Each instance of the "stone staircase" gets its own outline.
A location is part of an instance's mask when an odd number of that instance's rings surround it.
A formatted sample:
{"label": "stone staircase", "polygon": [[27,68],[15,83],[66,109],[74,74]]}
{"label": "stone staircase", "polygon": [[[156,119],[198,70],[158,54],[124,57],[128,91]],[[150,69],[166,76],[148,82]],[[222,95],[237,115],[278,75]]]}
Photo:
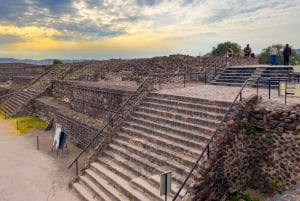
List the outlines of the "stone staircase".
{"label": "stone staircase", "polygon": [[[273,87],[278,85],[278,80],[283,80],[289,77],[288,75],[291,73],[294,73],[293,67],[289,66],[245,66],[243,67],[226,67],[216,78],[212,80],[211,84],[220,85],[237,86],[241,86],[248,78],[252,78],[255,80],[258,78],[260,78],[259,82],[259,86],[265,87],[268,86],[270,79],[270,83]],[[250,85],[255,86],[256,86],[256,81],[252,81],[254,82],[249,82]]]}
{"label": "stone staircase", "polygon": [[[136,109],[132,115],[118,131],[117,135],[109,145],[107,149],[98,156],[97,161],[91,163],[89,168],[84,170],[83,174],[79,178],[73,185],[74,190],[80,195],[83,200],[93,200],[102,201],[118,200],[123,201],[130,200],[151,201],[164,200],[164,196],[161,197],[159,192],[160,178],[160,174],[168,171],[172,171],[172,190],[168,198],[169,201],[175,194],[187,175],[201,152],[231,103],[194,98],[168,95],[154,93],[150,93]],[[184,189],[180,195],[180,199],[183,197],[187,189]]]}
{"label": "stone staircase", "polygon": [[67,69],[62,65],[60,66],[56,66],[44,73],[40,76],[38,77],[29,86],[21,91],[15,93],[8,98],[1,106],[4,112],[7,116],[12,116],[23,113],[24,109],[26,110],[26,108],[30,102],[32,100],[36,98],[41,94],[46,91],[47,88],[51,87],[51,84],[52,80],[63,79],[64,77],[67,73],[71,73],[73,70],[78,68],[78,65],[74,65],[73,67],[69,67],[69,69]]}
{"label": "stone staircase", "polygon": [[13,116],[17,114],[19,112],[25,109],[25,107],[29,104],[32,99],[36,98],[39,94],[38,92],[30,90],[26,89],[28,90],[23,90],[19,92],[13,94],[8,100],[4,102],[1,106],[5,114],[5,116]]}

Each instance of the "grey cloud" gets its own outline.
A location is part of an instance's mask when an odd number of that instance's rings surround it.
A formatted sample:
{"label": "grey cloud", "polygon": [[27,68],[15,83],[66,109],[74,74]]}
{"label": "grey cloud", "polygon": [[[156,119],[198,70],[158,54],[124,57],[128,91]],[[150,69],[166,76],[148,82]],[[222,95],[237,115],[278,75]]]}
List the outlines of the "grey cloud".
{"label": "grey cloud", "polygon": [[162,0],[137,0],[137,4],[140,6],[153,6],[162,2]]}
{"label": "grey cloud", "polygon": [[0,40],[0,44],[4,45],[7,44],[17,42],[19,42],[24,41],[20,38],[15,36],[7,35],[1,35]]}

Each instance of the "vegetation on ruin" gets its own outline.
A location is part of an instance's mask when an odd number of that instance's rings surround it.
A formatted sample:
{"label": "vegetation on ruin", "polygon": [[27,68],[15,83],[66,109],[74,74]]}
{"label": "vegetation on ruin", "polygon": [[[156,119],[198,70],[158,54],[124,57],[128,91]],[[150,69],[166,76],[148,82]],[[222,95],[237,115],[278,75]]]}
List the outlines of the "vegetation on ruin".
{"label": "vegetation on ruin", "polygon": [[44,129],[47,125],[47,123],[39,118],[35,116],[29,116],[11,117],[5,118],[2,108],[0,106],[0,119],[4,119],[9,121],[13,121],[15,123],[16,127],[17,130],[20,135],[29,133],[30,132],[33,130],[38,129]]}
{"label": "vegetation on ruin", "polygon": [[226,201],[238,201],[242,200],[247,201],[259,201],[259,199],[251,196],[248,194],[239,194],[237,195],[231,195],[226,198]]}
{"label": "vegetation on ruin", "polygon": [[245,122],[244,125],[245,131],[246,129],[246,134],[249,135],[255,134],[257,131],[253,123],[249,122]]}
{"label": "vegetation on ruin", "polygon": [[234,54],[239,54],[241,50],[241,46],[238,44],[233,42],[227,41],[228,42],[220,43],[216,46],[218,47],[213,47],[212,53],[211,51],[212,56],[222,56],[226,55],[228,47],[229,48],[231,48],[234,52]]}
{"label": "vegetation on ruin", "polygon": [[[268,48],[263,49],[259,56],[259,63],[262,64],[270,64],[270,54],[271,46],[266,47]],[[291,46],[292,51],[292,55],[289,60],[290,61],[290,65],[295,65],[300,63],[300,57],[297,53],[295,49],[292,47]],[[284,45],[280,44],[275,44],[275,45],[279,51],[278,58],[278,65],[283,65],[283,56],[282,52],[283,52]]]}
{"label": "vegetation on ruin", "polygon": [[275,181],[271,181],[269,182],[269,186],[271,189],[273,194],[277,193],[279,190],[279,186],[277,182]]}

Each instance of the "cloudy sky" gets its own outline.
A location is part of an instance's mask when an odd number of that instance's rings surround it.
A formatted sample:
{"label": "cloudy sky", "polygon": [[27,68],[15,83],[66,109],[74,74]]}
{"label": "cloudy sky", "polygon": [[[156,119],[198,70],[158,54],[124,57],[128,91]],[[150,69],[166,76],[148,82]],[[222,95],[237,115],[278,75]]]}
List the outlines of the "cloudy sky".
{"label": "cloudy sky", "polygon": [[274,43],[289,44],[296,48],[300,48],[300,0],[170,0],[0,0],[0,57],[6,57],[38,59],[48,58],[75,59],[135,58],[174,54],[202,55],[211,51],[213,46],[226,41],[236,42],[243,47],[248,43],[257,54],[264,48]]}

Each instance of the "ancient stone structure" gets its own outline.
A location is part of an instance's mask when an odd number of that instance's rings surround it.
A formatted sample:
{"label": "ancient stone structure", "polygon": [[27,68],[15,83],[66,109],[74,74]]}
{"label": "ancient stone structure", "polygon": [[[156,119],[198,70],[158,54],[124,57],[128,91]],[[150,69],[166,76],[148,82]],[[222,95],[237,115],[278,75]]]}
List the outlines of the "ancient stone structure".
{"label": "ancient stone structure", "polygon": [[300,138],[300,105],[289,107],[280,105],[258,104],[255,96],[245,101],[240,102],[235,105],[212,146],[209,160],[203,162],[198,169],[198,181],[194,186],[194,192],[191,193],[193,198],[189,197],[189,199],[196,200],[223,200],[226,195],[237,191],[244,186],[252,187],[266,193],[274,193],[286,190],[300,182],[300,169],[299,164],[300,158],[299,154]]}
{"label": "ancient stone structure", "polygon": [[115,113],[118,108],[120,108],[122,103],[127,100],[130,95],[136,90],[137,86],[119,86],[111,84],[87,82],[63,81],[56,81],[58,80],[52,82],[52,96],[60,99],[70,104],[70,109],[79,112],[86,114],[92,117],[97,118],[108,119],[111,115]]}
{"label": "ancient stone structure", "polygon": [[5,82],[11,80],[12,80],[14,84],[26,85],[27,84],[36,77],[40,75],[46,71],[48,67],[44,66],[39,66],[30,64],[14,63],[2,63],[4,64],[0,64],[0,82]]}

